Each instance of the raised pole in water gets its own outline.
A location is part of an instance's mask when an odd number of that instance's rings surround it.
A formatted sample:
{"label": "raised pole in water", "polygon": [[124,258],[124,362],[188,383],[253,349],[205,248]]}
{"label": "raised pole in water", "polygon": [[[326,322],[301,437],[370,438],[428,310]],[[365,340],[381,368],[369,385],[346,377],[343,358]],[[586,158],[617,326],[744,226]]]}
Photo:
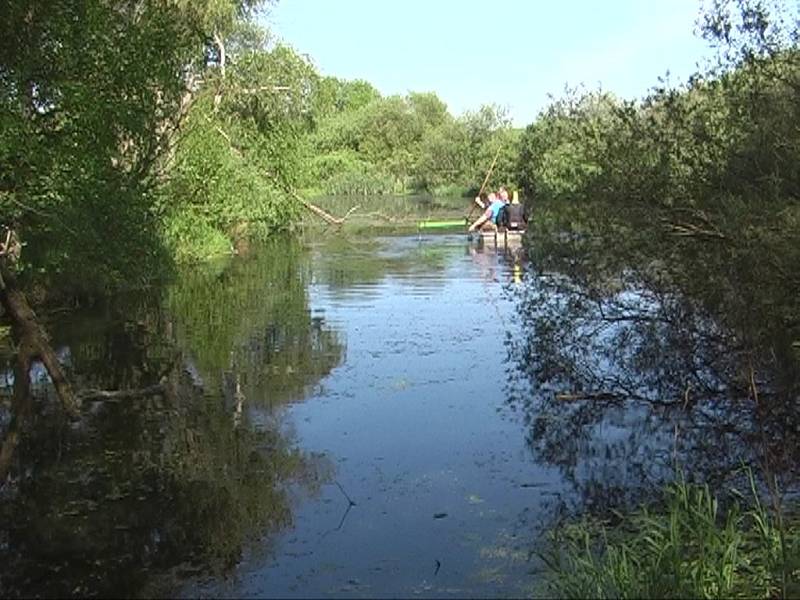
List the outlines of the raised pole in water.
{"label": "raised pole in water", "polygon": [[[495,166],[501,150],[503,146],[499,146],[489,169],[487,173],[479,191],[478,196],[482,194],[488,181]],[[469,213],[464,217],[468,221],[471,216],[473,212],[476,204],[472,201]]]}

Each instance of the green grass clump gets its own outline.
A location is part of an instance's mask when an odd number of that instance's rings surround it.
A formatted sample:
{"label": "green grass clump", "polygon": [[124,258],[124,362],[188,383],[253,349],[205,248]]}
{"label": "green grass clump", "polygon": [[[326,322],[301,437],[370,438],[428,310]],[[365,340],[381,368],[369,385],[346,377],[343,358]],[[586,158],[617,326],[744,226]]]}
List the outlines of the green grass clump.
{"label": "green grass clump", "polygon": [[171,215],[165,219],[162,229],[162,238],[165,245],[170,251],[176,263],[192,263],[203,262],[218,256],[229,255],[233,252],[231,242],[227,236],[209,223],[207,219],[202,218],[188,211]]}
{"label": "green grass clump", "polygon": [[682,481],[667,487],[664,507],[656,512],[642,508],[612,527],[605,523],[586,520],[553,531],[553,548],[543,558],[548,568],[545,577],[545,593],[549,596],[568,598],[750,598],[799,597],[800,547],[796,528],[787,527],[784,519],[770,511],[761,503],[753,485],[753,499],[744,510],[741,495],[724,510],[707,486],[690,485]]}

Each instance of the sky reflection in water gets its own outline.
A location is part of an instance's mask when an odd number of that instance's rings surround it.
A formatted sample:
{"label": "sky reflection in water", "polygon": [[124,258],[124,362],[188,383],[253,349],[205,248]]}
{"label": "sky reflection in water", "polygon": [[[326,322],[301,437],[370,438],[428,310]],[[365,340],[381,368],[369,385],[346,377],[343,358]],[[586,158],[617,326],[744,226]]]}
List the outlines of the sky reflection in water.
{"label": "sky reflection in water", "polygon": [[[727,467],[721,443],[738,449],[727,411],[709,406],[695,416],[642,403],[561,401],[558,395],[593,381],[634,381],[658,399],[654,367],[681,362],[681,332],[608,330],[584,343],[582,335],[597,328],[598,319],[579,291],[551,285],[559,276],[537,272],[536,265],[520,265],[511,254],[467,242],[462,234],[388,237],[329,236],[304,249],[293,243],[276,243],[255,255],[212,270],[191,271],[157,298],[129,299],[60,321],[52,336],[78,388],[133,388],[151,385],[165,372],[170,382],[162,399],[88,407],[86,421],[71,430],[53,416],[52,399],[44,401],[16,459],[12,482],[4,491],[0,581],[8,593],[287,597],[520,596],[534,587],[543,533],[565,515],[618,507],[650,495],[671,475],[678,445],[690,471],[706,478]],[[655,356],[638,371],[622,367],[631,356],[617,336],[636,342],[634,357]],[[619,296],[629,305],[643,305],[627,290]]]}
{"label": "sky reflection in water", "polygon": [[355,243],[333,254],[323,245],[313,248],[310,305],[313,312],[339,333],[347,349],[342,362],[303,403],[292,406],[288,419],[303,450],[327,455],[335,464],[335,480],[326,486],[319,501],[298,503],[293,530],[285,535],[273,559],[245,561],[234,579],[190,588],[188,594],[333,596],[374,595],[519,595],[531,584],[528,576],[532,528],[561,486],[555,471],[534,465],[526,446],[523,425],[509,417],[505,402],[506,336],[515,330],[513,303],[507,291],[513,280],[513,258],[465,243],[464,236],[410,236]]}

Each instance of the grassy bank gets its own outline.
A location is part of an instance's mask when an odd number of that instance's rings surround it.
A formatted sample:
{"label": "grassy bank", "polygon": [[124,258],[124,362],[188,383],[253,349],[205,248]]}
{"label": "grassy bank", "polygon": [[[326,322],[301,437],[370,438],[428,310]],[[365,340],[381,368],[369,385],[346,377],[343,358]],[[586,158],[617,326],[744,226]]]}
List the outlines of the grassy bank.
{"label": "grassy bank", "polygon": [[797,597],[800,593],[800,532],[796,516],[789,518],[762,503],[753,484],[747,496],[734,492],[725,504],[706,487],[679,482],[668,487],[660,506],[619,517],[615,523],[589,520],[571,524],[552,532],[552,548],[543,557],[548,567],[542,592],[548,597],[575,598],[721,598],[752,598]]}

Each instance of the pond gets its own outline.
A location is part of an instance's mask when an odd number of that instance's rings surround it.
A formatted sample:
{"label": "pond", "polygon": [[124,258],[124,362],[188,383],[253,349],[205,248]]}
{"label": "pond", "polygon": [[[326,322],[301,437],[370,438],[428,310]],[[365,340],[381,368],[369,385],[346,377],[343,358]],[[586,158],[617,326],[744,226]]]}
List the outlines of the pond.
{"label": "pond", "polygon": [[[647,315],[673,307],[669,300],[632,287],[621,288],[599,317],[573,280],[529,263],[521,250],[468,241],[463,234],[371,236],[327,233],[304,243],[281,239],[245,257],[186,272],[167,290],[115,298],[70,314],[53,316],[47,328],[78,390],[159,388],[159,393],[117,400],[88,399],[80,422],[65,421],[40,369],[32,373],[37,402],[26,422],[18,423],[6,400],[1,426],[22,432],[8,481],[1,491],[0,588],[6,596],[53,595],[293,597],[516,597],[535,593],[546,532],[565,515],[617,508],[647,495],[681,463],[707,481],[727,481],[740,462],[754,460],[747,438],[754,422],[797,429],[794,415],[758,421],[744,405],[707,404],[696,415],[657,400],[668,397],[654,374],[667,372],[687,351],[650,321],[606,318],[632,307]],[[695,385],[722,386],[719,364],[694,365]],[[653,355],[632,370],[619,354],[621,335],[628,346]],[[696,318],[693,329],[717,333],[715,324]],[[15,379],[7,368],[3,395],[10,397]],[[601,387],[579,377],[582,369],[605,382]],[[620,403],[621,388],[639,402]],[[770,432],[785,446],[785,430]],[[620,324],[644,323],[643,333]],[[614,324],[597,334],[597,322]],[[581,337],[592,329],[594,346]]]}

